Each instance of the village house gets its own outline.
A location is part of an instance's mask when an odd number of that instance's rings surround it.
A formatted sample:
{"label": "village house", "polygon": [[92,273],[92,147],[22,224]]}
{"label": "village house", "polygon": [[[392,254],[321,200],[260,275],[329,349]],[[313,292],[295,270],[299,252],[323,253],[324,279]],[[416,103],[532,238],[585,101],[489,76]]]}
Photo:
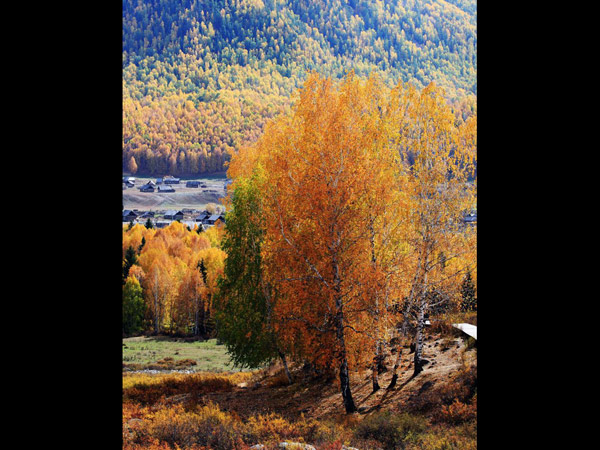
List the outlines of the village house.
{"label": "village house", "polygon": [[175,192],[175,190],[173,187],[164,185],[159,185],[158,187],[158,191],[159,193],[170,192]]}
{"label": "village house", "polygon": [[123,210],[123,222],[131,222],[136,220],[138,216],[134,211],[130,210]]}
{"label": "village house", "polygon": [[179,178],[169,177],[163,177],[163,183],[166,184],[178,184],[180,183],[180,179]]}
{"label": "village house", "polygon": [[476,224],[477,222],[477,214],[475,213],[468,213],[470,214],[466,214],[463,218],[463,222],[469,224]]}
{"label": "village house", "polygon": [[205,221],[211,216],[205,212],[197,216],[195,219],[196,222],[206,223]]}
{"label": "village house", "polygon": [[153,192],[155,191],[155,187],[153,182],[149,182],[138,189],[142,192]]}
{"label": "village house", "polygon": [[165,219],[170,220],[183,220],[184,215],[182,211],[181,211],[170,210],[165,212],[164,217]]}
{"label": "village house", "polygon": [[220,214],[213,214],[215,215],[211,215],[207,220],[206,218],[206,222],[202,222],[209,225],[213,225],[215,224],[217,220],[221,220],[224,224],[225,223],[225,219],[224,215]]}

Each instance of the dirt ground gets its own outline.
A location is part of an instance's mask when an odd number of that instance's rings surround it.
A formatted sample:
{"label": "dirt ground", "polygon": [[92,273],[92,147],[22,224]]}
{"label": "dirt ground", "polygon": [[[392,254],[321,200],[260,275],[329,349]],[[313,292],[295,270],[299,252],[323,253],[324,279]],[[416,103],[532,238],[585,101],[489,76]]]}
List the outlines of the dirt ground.
{"label": "dirt ground", "polygon": [[[351,374],[352,394],[360,413],[366,414],[380,410],[401,410],[403,404],[427,382],[431,386],[441,384],[460,371],[465,360],[472,364],[476,364],[476,351],[472,349],[465,353],[466,337],[455,337],[449,346],[448,339],[434,334],[426,342],[423,354],[423,358],[429,361],[422,372],[416,377],[412,379],[412,355],[407,348],[403,349],[401,365],[398,371],[399,378],[394,389],[386,390],[392,377],[391,369],[379,376],[380,390],[372,394],[371,371]],[[276,412],[289,419],[296,419],[303,413],[306,417],[321,418],[343,417],[344,413],[341,394],[335,380],[329,384],[315,383],[296,383],[289,385],[284,383],[277,387],[270,386],[268,380],[246,386],[240,385],[232,392],[217,392],[208,394],[199,399],[204,404],[211,402],[219,405],[222,410],[233,411],[241,417]],[[388,370],[392,368],[395,356],[391,356],[387,362]],[[279,368],[273,367],[272,373]]]}

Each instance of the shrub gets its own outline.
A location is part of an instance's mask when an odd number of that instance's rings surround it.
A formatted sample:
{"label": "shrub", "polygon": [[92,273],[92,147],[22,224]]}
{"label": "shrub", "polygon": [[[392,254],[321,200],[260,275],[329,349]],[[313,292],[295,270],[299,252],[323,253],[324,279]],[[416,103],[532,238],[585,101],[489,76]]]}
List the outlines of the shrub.
{"label": "shrub", "polygon": [[430,431],[419,436],[414,442],[409,445],[407,450],[477,450],[477,434],[476,425],[472,422],[461,425],[452,427],[444,426],[435,426]]}
{"label": "shrub", "polygon": [[442,336],[452,338],[458,337],[462,335],[462,332],[456,328],[452,326],[453,321],[446,319],[437,319],[431,321],[431,325],[429,328],[429,333],[438,333]]}
{"label": "shrub", "polygon": [[355,431],[355,436],[361,439],[374,440],[378,441],[384,445],[386,449],[404,448],[405,442],[413,438],[415,434],[421,433],[425,430],[427,422],[424,418],[405,413],[401,414],[396,414],[390,411],[375,414],[367,418],[359,424]]}
{"label": "shrub", "polygon": [[460,424],[475,419],[477,414],[477,405],[476,400],[470,404],[466,404],[456,399],[451,405],[443,405],[439,411],[434,416],[434,420],[437,422],[443,422],[451,424]]}
{"label": "shrub", "polygon": [[186,446],[188,447],[196,441],[195,436],[197,427],[194,415],[191,413],[182,413],[178,407],[171,409],[163,409],[156,412],[151,423],[148,425],[147,432],[149,436],[172,445]]}
{"label": "shrub", "polygon": [[216,450],[226,450],[243,448],[242,435],[239,424],[232,416],[221,411],[217,406],[210,404],[201,408],[196,412],[187,412],[179,405],[166,409],[161,409],[152,416],[146,432],[150,437],[173,446],[188,448],[194,445],[203,446]]}
{"label": "shrub", "polygon": [[410,397],[407,405],[411,411],[416,411],[423,412],[432,411],[440,408],[444,405],[449,406],[456,400],[468,404],[476,392],[477,386],[477,366],[471,366],[469,367],[463,367],[458,373],[445,383],[437,385],[430,389],[425,390],[416,395]]}
{"label": "shrub", "polygon": [[192,394],[196,395],[209,392],[226,391],[232,390],[234,386],[244,381],[248,381],[253,375],[248,372],[237,372],[239,373],[227,374],[195,373],[196,374],[168,374],[160,376],[155,376],[139,374],[124,376],[123,381],[123,399],[138,402],[142,404],[150,404],[155,403],[162,398],[180,394]]}
{"label": "shrub", "polygon": [[467,352],[473,349],[477,350],[477,340],[474,338],[469,336],[466,340],[465,347],[462,353]]}
{"label": "shrub", "polygon": [[186,359],[182,359],[175,362],[175,366],[178,367],[182,367],[193,366],[197,365],[197,361],[187,358]]}
{"label": "shrub", "polygon": [[336,442],[340,442],[344,437],[344,425],[313,419],[307,419],[302,416],[298,419],[292,422],[275,413],[271,413],[266,415],[260,415],[249,417],[246,422],[244,432],[244,441],[248,443],[261,443],[266,445],[271,444],[275,445],[279,442],[286,440],[301,442],[309,442],[313,445],[319,445],[319,449],[324,445],[332,445]]}
{"label": "shrub", "polygon": [[266,381],[267,386],[272,387],[278,387],[287,386],[289,385],[289,381],[287,377],[287,376],[283,370],[281,370],[273,376],[268,378]]}
{"label": "shrub", "polygon": [[279,415],[274,413],[264,415],[253,416],[248,419],[245,428],[244,435],[246,442],[261,442],[276,441],[288,439],[297,438],[300,434],[294,425],[293,425]]}

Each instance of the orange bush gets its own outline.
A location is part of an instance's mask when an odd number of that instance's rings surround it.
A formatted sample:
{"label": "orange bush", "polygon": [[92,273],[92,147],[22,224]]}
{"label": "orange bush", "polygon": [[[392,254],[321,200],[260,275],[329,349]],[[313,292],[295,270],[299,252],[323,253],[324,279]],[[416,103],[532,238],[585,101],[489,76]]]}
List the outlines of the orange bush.
{"label": "orange bush", "polygon": [[435,414],[434,419],[438,422],[443,422],[453,424],[458,424],[475,419],[477,415],[477,405],[475,400],[472,404],[467,404],[455,399],[451,405],[443,405],[439,411]]}

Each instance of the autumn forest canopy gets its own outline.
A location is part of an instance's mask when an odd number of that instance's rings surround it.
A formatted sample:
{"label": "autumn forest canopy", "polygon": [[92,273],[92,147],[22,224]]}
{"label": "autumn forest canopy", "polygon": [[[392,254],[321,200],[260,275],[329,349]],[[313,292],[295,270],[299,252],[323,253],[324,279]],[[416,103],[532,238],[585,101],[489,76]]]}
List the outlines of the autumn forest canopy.
{"label": "autumn forest canopy", "polygon": [[269,119],[289,112],[297,98],[295,94],[312,70],[338,81],[351,69],[362,79],[376,71],[389,86],[408,82],[421,90],[432,82],[444,89],[444,94],[458,120],[463,121],[476,112],[476,2],[472,0],[388,1],[365,0],[301,1],[275,0],[211,0],[205,1],[123,0],[123,170],[148,175],[194,175],[224,171],[233,154],[244,144],[257,141]]}

